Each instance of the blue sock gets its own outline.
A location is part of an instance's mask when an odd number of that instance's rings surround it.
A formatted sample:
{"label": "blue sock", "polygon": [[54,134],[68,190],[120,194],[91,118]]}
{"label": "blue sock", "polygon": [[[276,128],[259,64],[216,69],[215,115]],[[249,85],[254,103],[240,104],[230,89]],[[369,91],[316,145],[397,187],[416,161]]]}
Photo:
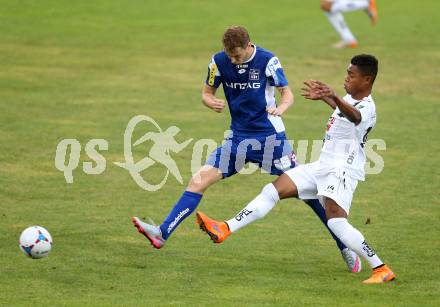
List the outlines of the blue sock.
{"label": "blue sock", "polygon": [[315,213],[326,227],[332,236],[334,240],[335,240],[338,247],[341,251],[347,247],[333,234],[333,232],[328,228],[327,223],[327,218],[325,212],[325,210],[321,204],[318,199],[311,199],[309,200],[304,200],[304,202],[312,208]]}
{"label": "blue sock", "polygon": [[182,221],[190,215],[195,209],[198,205],[202,197],[202,194],[195,193],[187,191],[185,191],[172,210],[168,216],[160,226],[161,234],[162,232],[162,238],[166,240]]}

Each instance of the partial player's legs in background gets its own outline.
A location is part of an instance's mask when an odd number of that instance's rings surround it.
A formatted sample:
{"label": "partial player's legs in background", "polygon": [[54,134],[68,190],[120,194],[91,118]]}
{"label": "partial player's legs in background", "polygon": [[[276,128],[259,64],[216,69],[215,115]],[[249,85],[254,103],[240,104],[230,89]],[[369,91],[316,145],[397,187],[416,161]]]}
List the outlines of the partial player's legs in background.
{"label": "partial player's legs in background", "polygon": [[332,46],[335,48],[342,48],[349,47],[353,48],[357,47],[357,41],[346,23],[342,13],[344,11],[344,7],[347,7],[348,3],[354,1],[341,1],[337,0],[333,1],[329,0],[321,0],[320,3],[321,9],[323,10],[329,21],[336,31],[340,36],[342,40]]}
{"label": "partial player's legs in background", "polygon": [[341,13],[353,11],[358,10],[364,10],[367,14],[371,21],[374,26],[377,21],[377,15],[378,17],[376,2],[375,0],[335,0],[332,4],[329,12],[334,13]]}
{"label": "partial player's legs in background", "polygon": [[367,0],[338,0],[334,1],[331,7],[331,12],[333,13],[342,12],[346,12],[358,10],[366,10],[369,6],[369,1]]}
{"label": "partial player's legs in background", "polygon": [[343,16],[342,13],[325,13],[329,21],[340,36],[342,40],[342,41],[338,43],[333,45],[334,48],[341,48],[348,47],[353,48],[357,47],[357,41],[347,25]]}
{"label": "partial player's legs in background", "polygon": [[369,0],[369,5],[367,11],[366,9],[367,14],[369,17],[373,26],[376,25],[378,17],[378,13],[377,9],[376,2],[375,0]]}
{"label": "partial player's legs in background", "polygon": [[321,8],[326,15],[329,21],[340,36],[342,40],[332,46],[335,48],[355,48],[358,44],[356,39],[346,23],[342,13],[358,10],[364,10],[374,26],[376,23],[378,14],[375,0],[321,0],[320,2]]}

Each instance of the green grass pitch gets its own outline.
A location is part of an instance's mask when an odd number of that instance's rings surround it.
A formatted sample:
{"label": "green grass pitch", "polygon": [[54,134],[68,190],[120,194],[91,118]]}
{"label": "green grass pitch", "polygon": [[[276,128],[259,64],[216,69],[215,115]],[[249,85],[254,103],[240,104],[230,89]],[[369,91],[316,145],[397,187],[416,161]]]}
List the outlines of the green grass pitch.
{"label": "green grass pitch", "polygon": [[[440,36],[437,26],[440,5],[437,0],[413,1],[378,0],[379,24],[373,29],[363,12],[346,13],[346,19],[361,44],[357,50],[334,50],[329,48],[338,38],[319,8],[318,0],[297,1],[115,1],[10,1],[2,0],[0,17],[0,305],[9,306],[154,306],[167,305],[404,306],[439,306],[440,272],[438,263],[440,246],[439,157]],[[369,176],[358,188],[352,205],[351,220],[399,277],[394,283],[367,287],[360,282],[371,274],[364,261],[364,270],[358,275],[348,273],[335,245],[309,208],[298,200],[282,201],[266,218],[242,230],[220,245],[214,245],[196,226],[194,217],[188,218],[161,251],[153,250],[131,225],[130,216],[150,216],[160,223],[185,187],[171,177],[160,191],[148,192],[139,188],[127,172],[112,163],[123,160],[123,134],[129,119],[138,114],[150,115],[164,128],[175,125],[182,129],[177,140],[211,138],[220,142],[229,124],[228,112],[217,114],[202,105],[200,96],[210,56],[222,48],[220,39],[225,27],[232,24],[242,24],[248,28],[254,42],[274,52],[281,60],[296,97],[295,105],[284,117],[289,138],[307,140],[320,139],[330,111],[324,104],[305,101],[299,94],[302,80],[316,78],[327,82],[343,94],[342,84],[348,60],[356,53],[373,53],[380,59],[380,70],[374,93],[378,115],[377,127],[369,138],[385,139],[387,150],[379,152],[386,163],[382,174]],[[199,208],[218,219],[230,218],[260,191],[262,186],[274,178],[267,175],[255,174],[250,176],[237,176],[214,185],[205,195]],[[82,145],[81,162],[90,161],[83,151],[89,139],[102,138],[109,142],[109,149],[102,152],[108,164],[102,175],[86,175],[79,166],[73,173],[74,183],[69,185],[54,165],[56,145],[64,138],[77,138]],[[25,227],[36,224],[44,226],[52,233],[55,245],[49,257],[39,261],[27,259],[18,248],[18,237]],[[190,179],[190,146],[175,156],[185,183]],[[148,171],[151,181],[160,180],[164,170],[158,167]]]}

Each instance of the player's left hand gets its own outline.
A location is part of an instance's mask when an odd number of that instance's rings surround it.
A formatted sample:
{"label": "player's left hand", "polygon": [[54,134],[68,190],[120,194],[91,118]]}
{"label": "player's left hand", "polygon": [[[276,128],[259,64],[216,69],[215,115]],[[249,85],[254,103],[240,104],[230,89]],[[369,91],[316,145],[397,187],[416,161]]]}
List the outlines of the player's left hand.
{"label": "player's left hand", "polygon": [[268,114],[276,116],[281,116],[283,112],[278,108],[272,107],[271,108],[267,108],[267,110]]}

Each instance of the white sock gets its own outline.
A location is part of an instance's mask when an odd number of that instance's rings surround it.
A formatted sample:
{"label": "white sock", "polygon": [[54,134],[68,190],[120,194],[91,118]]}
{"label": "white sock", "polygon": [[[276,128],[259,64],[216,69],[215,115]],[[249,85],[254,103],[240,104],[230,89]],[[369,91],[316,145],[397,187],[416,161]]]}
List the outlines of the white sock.
{"label": "white sock", "polygon": [[356,39],[352,33],[347,25],[343,16],[342,13],[325,13],[325,14],[330,22],[334,28],[339,34],[344,42],[349,43],[356,42]]}
{"label": "white sock", "polygon": [[231,232],[234,232],[258,219],[263,218],[276,204],[279,200],[279,196],[277,191],[273,184],[271,183],[265,186],[262,190],[260,194],[253,200],[233,218],[227,221],[226,221],[228,225]]}
{"label": "white sock", "polygon": [[363,9],[367,9],[369,6],[369,1],[367,0],[338,0],[332,4],[331,11],[333,13],[346,12]]}
{"label": "white sock", "polygon": [[373,269],[374,268],[383,264],[383,263],[376,254],[374,250],[367,244],[363,235],[356,229],[350,224],[346,218],[333,218],[328,220],[327,225],[338,238],[349,248],[365,259]]}

